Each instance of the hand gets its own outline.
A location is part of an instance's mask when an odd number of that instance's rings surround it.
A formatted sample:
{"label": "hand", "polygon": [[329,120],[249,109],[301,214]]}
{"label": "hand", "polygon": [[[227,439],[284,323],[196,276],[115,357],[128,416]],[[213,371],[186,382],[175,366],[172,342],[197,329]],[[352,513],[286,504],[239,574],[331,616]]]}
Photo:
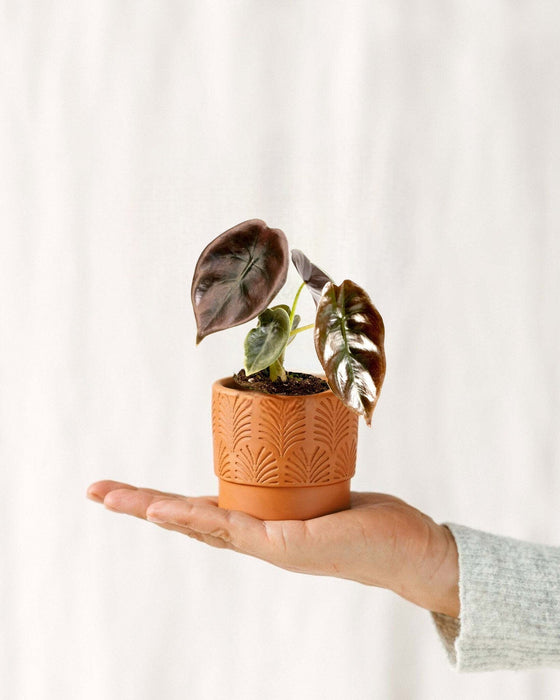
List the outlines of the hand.
{"label": "hand", "polygon": [[453,536],[446,526],[439,525],[426,515],[393,496],[375,493],[352,493],[351,509],[306,521],[262,521],[241,512],[224,510],[218,507],[216,498],[204,497],[194,498],[142,488],[112,481],[99,481],[88,488],[88,497],[105,505],[110,510],[135,516],[217,547],[226,548],[254,556],[290,571],[319,575],[329,575],[389,589],[421,607],[455,617],[459,615],[457,550]]}

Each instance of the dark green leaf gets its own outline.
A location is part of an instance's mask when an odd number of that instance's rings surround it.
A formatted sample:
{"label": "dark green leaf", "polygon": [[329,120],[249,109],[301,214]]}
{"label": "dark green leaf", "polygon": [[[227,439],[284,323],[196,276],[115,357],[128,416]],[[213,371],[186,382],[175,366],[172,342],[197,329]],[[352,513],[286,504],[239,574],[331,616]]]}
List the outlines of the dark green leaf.
{"label": "dark green leaf", "polygon": [[197,324],[197,343],[209,334],[241,324],[254,318],[266,308],[286,281],[289,249],[285,235],[278,229],[269,229],[263,221],[255,219],[240,224],[221,234],[204,249],[196,265],[191,291],[191,297]]}
{"label": "dark green leaf", "polygon": [[365,417],[367,424],[371,425],[371,418],[384,380],[386,365],[384,346],[384,326],[382,318],[364,290],[350,280],[345,280],[339,287],[330,282],[325,289],[317,310],[315,330],[315,347],[332,391],[350,408]]}
{"label": "dark green leaf", "polygon": [[325,273],[308,259],[302,251],[295,249],[291,252],[292,261],[298,272],[310,291],[317,306],[321,297],[321,293],[326,283],[333,281]]}
{"label": "dark green leaf", "polygon": [[288,315],[289,317],[291,313],[291,308],[286,304],[279,304],[281,305],[276,305],[272,307],[271,306],[271,310],[274,310],[278,308],[284,309]]}
{"label": "dark green leaf", "polygon": [[247,376],[251,375],[272,365],[282,354],[287,344],[289,336],[289,316],[283,307],[276,307],[272,309],[268,309],[259,315],[259,325],[249,332],[245,340],[245,369]]}

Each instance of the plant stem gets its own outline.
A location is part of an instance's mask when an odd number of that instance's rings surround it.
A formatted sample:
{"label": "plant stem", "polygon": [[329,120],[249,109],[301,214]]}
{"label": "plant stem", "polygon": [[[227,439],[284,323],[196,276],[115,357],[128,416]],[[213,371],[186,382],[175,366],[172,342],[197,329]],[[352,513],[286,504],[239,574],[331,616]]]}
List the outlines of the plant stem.
{"label": "plant stem", "polygon": [[314,324],[311,324],[298,328],[291,331],[290,334],[292,336],[304,331],[307,330],[314,328]]}
{"label": "plant stem", "polygon": [[295,315],[296,308],[299,297],[306,283],[304,281],[299,288],[294,299],[289,319],[289,328],[291,332],[293,322]]}
{"label": "plant stem", "polygon": [[[279,377],[283,382],[287,381],[287,373],[283,363],[284,361],[285,349],[274,363],[269,366],[269,375],[271,380],[274,381]],[[292,307],[290,312],[289,321],[290,336],[294,335],[299,332],[313,327],[314,324],[292,331],[292,327],[295,316],[296,307],[300,294],[306,283],[303,282],[296,293]]]}
{"label": "plant stem", "polygon": [[287,379],[287,374],[282,361],[282,357],[276,360],[269,368],[269,375],[271,380],[274,381],[279,377],[284,383]]}

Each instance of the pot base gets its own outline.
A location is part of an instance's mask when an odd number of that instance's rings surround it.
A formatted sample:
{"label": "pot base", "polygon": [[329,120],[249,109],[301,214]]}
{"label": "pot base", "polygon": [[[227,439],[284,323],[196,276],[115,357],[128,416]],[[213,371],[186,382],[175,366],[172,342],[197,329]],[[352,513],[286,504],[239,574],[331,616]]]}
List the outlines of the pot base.
{"label": "pot base", "polygon": [[240,510],[262,520],[305,520],[347,509],[350,505],[350,479],[333,484],[303,487],[263,487],[231,482],[219,478],[219,507],[231,510]]}

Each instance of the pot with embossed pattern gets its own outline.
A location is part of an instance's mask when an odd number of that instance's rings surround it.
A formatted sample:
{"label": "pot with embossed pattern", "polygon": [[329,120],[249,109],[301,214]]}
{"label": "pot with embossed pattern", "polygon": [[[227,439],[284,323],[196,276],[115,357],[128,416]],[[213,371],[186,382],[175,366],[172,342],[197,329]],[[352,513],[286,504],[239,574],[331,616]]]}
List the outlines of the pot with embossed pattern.
{"label": "pot with embossed pattern", "polygon": [[[292,250],[292,260],[303,281],[291,306],[282,304],[267,308],[286,280],[288,264],[288,245],[283,232],[253,219],[230,229],[213,240],[200,255],[194,274],[191,295],[197,323],[197,343],[209,334],[258,318],[258,325],[245,337],[245,368],[233,376],[215,381],[212,390],[212,414],[214,469],[219,481],[219,506],[269,520],[308,519],[350,507],[350,482],[355,470],[359,414],[364,416],[369,426],[385,374],[384,329],[382,318],[363,289],[348,279],[338,287],[300,251]],[[314,328],[314,344],[325,377],[285,371],[284,351],[299,333]],[[299,295],[306,285],[316,302],[316,322],[301,327],[296,308]]]}
{"label": "pot with embossed pattern", "polygon": [[233,378],[225,378],[214,383],[212,391],[212,411],[214,462],[215,472],[219,479],[219,503],[221,507],[243,511],[264,519],[306,519],[348,508],[350,501],[350,480],[355,471],[358,425],[358,415],[347,407],[328,389],[319,393],[303,395],[270,395],[238,386]]}

